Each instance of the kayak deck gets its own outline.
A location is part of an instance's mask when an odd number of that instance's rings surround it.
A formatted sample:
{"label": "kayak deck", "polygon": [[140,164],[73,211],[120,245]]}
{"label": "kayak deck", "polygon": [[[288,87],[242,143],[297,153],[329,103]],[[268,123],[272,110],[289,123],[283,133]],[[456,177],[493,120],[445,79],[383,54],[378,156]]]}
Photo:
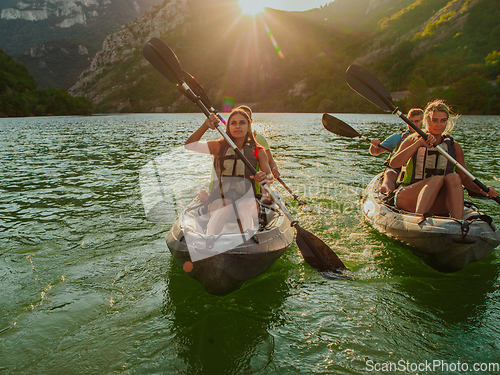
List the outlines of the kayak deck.
{"label": "kayak deck", "polygon": [[207,222],[209,217],[202,212],[199,201],[196,197],[178,218],[169,232],[166,239],[168,248],[177,262],[187,275],[199,281],[207,292],[217,295],[227,294],[239,288],[242,283],[259,275],[266,271],[276,260],[280,258],[293,241],[295,232],[289,219],[281,213],[275,204],[264,206],[261,210],[259,230],[254,233],[240,233],[237,226],[222,231],[222,235],[214,236],[205,235],[203,226],[198,224]]}
{"label": "kayak deck", "polygon": [[377,230],[412,246],[415,253],[423,258],[426,263],[435,269],[442,272],[455,272],[461,270],[468,264],[482,259],[500,245],[500,232],[492,222],[487,222],[489,217],[479,212],[476,207],[464,207],[464,221],[459,221],[448,217],[432,216],[424,219],[421,215],[400,210],[384,202],[384,196],[379,193],[379,183],[384,174],[378,174],[370,183],[366,189],[362,202],[362,209],[365,217]]}

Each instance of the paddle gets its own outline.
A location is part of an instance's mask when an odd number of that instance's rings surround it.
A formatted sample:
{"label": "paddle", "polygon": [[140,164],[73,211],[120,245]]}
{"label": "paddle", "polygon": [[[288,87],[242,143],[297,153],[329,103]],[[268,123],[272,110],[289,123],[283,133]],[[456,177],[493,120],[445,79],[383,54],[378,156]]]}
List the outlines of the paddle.
{"label": "paddle", "polygon": [[[183,71],[183,76],[185,81],[197,96],[199,96],[204,105],[209,108],[210,112],[216,114],[221,121],[225,123],[224,119],[212,105],[206,93],[203,88],[189,72]],[[299,206],[308,204],[303,201],[299,200],[297,195],[292,192],[292,191],[285,183],[281,178],[276,178],[280,183],[292,196],[298,203]],[[184,94],[183,90],[179,90],[183,93]]]}
{"label": "paddle", "polygon": [[298,203],[299,206],[304,205],[308,204],[307,203],[298,199],[298,196],[294,193],[293,192],[285,183],[279,176],[277,179],[281,184],[293,197]]}
{"label": "paddle", "polygon": [[[299,226],[298,223],[288,211],[281,200],[278,199],[275,194],[265,182],[262,186],[291,222],[291,225],[297,230],[297,236],[296,241],[300,251],[305,261],[313,267],[317,269],[322,276],[329,279],[335,279],[342,276],[337,275],[347,269],[343,263],[333,251],[321,240]],[[175,54],[167,45],[157,38],[152,38],[143,48],[143,53],[147,60],[170,81],[182,89],[187,97],[197,105],[203,112],[208,117],[211,113],[201,97],[195,94],[189,85],[185,82],[183,72],[179,62]],[[257,172],[239,149],[219,125],[216,125],[216,129],[227,142],[253,175]]]}
{"label": "paddle", "polygon": [[[362,135],[349,125],[341,120],[331,115],[324,113],[322,118],[322,122],[325,129],[337,135],[346,137],[350,138],[354,138],[358,137],[370,143],[371,143],[371,139]],[[379,147],[391,152],[394,151],[386,147],[379,143]]]}
{"label": "paddle", "polygon": [[[427,134],[419,128],[400,111],[393,103],[391,95],[383,84],[373,75],[365,69],[353,64],[346,70],[346,79],[349,86],[359,94],[380,108],[385,111],[389,111],[396,114],[419,134],[423,138],[427,141]],[[434,142],[433,147],[459,169],[479,187],[486,193],[489,189],[451,156],[442,148]],[[491,198],[500,204],[500,197]]]}

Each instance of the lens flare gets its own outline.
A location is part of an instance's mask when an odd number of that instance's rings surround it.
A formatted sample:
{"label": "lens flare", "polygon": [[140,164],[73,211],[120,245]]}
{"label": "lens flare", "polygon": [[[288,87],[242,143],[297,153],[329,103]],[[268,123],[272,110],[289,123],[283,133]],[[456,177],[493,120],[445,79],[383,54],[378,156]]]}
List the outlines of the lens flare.
{"label": "lens flare", "polygon": [[229,96],[227,96],[223,98],[223,112],[225,112],[226,113],[231,111],[234,106],[235,102],[235,99]]}
{"label": "lens flare", "polygon": [[265,21],[264,20],[264,25],[267,33],[274,47],[280,58],[284,59],[285,57],[280,48],[270,29]]}

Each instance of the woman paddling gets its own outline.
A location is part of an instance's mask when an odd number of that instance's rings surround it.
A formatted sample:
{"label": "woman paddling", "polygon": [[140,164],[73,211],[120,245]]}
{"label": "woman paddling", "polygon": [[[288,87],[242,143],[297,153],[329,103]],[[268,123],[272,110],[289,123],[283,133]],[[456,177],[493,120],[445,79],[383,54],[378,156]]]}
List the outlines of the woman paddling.
{"label": "woman paddling", "polygon": [[492,198],[499,195],[490,185],[489,192],[485,193],[460,170],[456,170],[453,164],[436,150],[432,145],[436,143],[440,146],[465,167],[463,151],[459,144],[448,135],[454,126],[454,121],[450,118],[451,112],[449,107],[441,100],[435,100],[427,105],[424,115],[424,124],[428,137],[426,141],[417,134],[410,136],[404,141],[399,150],[392,158],[390,164],[392,168],[404,167],[405,174],[401,186],[397,189],[394,201],[396,206],[406,211],[422,214],[429,212],[435,215],[449,215],[453,218],[461,220],[463,216],[464,194],[462,185],[471,190]]}
{"label": "woman paddling", "polygon": [[208,129],[215,129],[219,121],[216,115],[211,114],[197,131],[191,135],[186,142],[185,147],[189,150],[204,153],[208,153],[214,156],[214,162],[215,176],[207,203],[211,217],[207,227],[207,234],[219,234],[234,214],[241,232],[258,230],[258,215],[259,205],[254,196],[259,193],[260,187],[253,183],[272,183],[273,179],[265,151],[255,140],[251,127],[250,119],[247,113],[240,109],[235,109],[229,115],[226,124],[226,132],[240,150],[258,171],[254,176],[250,175],[249,171],[223,138],[201,142],[201,138]]}
{"label": "woman paddling", "polygon": [[[278,169],[276,161],[274,159],[272,154],[270,150],[269,144],[267,140],[263,135],[259,133],[254,130],[253,132],[256,140],[260,145],[264,147],[266,153],[268,158],[268,163],[271,169],[273,175],[276,179],[280,177],[280,173]],[[253,112],[249,106],[245,105],[241,105],[236,107],[245,111],[248,115],[252,124],[253,120],[252,118]]]}

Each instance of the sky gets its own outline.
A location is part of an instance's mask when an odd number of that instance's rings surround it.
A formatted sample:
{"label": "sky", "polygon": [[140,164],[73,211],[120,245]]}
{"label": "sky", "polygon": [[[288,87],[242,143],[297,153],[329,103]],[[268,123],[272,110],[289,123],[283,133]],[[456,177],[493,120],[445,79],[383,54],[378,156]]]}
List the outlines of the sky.
{"label": "sky", "polygon": [[333,0],[278,0],[274,1],[270,0],[264,2],[269,3],[277,3],[275,7],[271,5],[266,5],[266,6],[277,9],[291,11],[303,11],[319,7],[327,4]]}
{"label": "sky", "polygon": [[327,4],[333,0],[239,0],[240,6],[243,8],[249,9],[247,13],[257,13],[257,10],[266,7],[282,10],[289,11],[303,11],[319,7]]}

